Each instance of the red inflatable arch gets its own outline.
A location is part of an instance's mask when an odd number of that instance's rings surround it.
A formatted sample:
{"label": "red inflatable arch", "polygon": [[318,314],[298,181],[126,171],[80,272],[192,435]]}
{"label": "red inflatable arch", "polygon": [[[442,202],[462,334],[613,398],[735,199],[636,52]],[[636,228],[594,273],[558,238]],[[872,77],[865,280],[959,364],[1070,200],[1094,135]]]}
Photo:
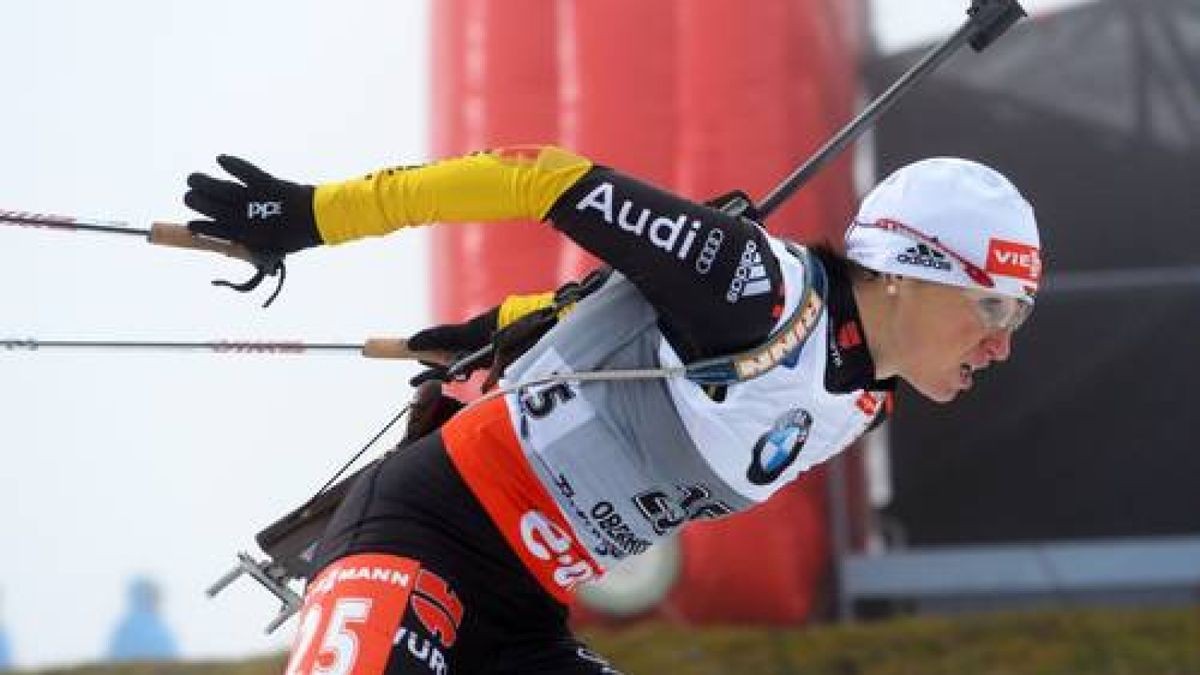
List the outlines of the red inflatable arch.
{"label": "red inflatable arch", "polygon": [[[602,2],[531,0],[439,0],[433,4],[434,151],[437,157],[510,144],[554,142],[694,198],[707,198],[740,187],[759,199],[853,115],[864,16],[859,0],[606,0]],[[661,615],[695,621],[796,622],[810,617],[821,601],[830,568],[824,476],[817,471],[764,506],[733,519],[695,524],[682,535],[683,562],[678,582],[657,610]],[[596,264],[571,244],[540,223],[436,228],[433,248],[434,310],[439,319],[459,319],[497,302],[504,294],[548,289]],[[772,217],[769,229],[804,241],[838,236],[855,205],[849,161],[845,156]]]}

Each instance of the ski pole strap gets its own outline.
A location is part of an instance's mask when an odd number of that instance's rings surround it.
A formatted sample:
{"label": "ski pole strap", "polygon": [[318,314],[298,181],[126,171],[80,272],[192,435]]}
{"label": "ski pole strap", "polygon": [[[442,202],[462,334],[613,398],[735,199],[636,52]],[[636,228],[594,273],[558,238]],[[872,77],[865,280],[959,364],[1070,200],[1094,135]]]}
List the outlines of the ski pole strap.
{"label": "ski pole strap", "polygon": [[249,263],[256,268],[255,274],[248,280],[238,283],[222,280],[213,280],[212,285],[226,287],[243,293],[253,291],[269,276],[278,276],[278,281],[275,288],[264,303],[262,307],[269,307],[280,293],[286,279],[286,268],[283,254],[275,253],[258,253],[238,244],[195,234],[184,225],[157,222],[152,224],[148,234],[148,240],[152,244],[191,249],[217,253]]}
{"label": "ski pole strap", "polygon": [[226,287],[242,293],[247,293],[254,290],[264,281],[267,276],[278,276],[278,281],[275,288],[261,306],[265,308],[270,306],[279,295],[286,279],[286,267],[283,254],[264,254],[253,263],[256,269],[255,274],[249,279],[243,282],[235,282],[219,279],[211,281],[212,286]]}

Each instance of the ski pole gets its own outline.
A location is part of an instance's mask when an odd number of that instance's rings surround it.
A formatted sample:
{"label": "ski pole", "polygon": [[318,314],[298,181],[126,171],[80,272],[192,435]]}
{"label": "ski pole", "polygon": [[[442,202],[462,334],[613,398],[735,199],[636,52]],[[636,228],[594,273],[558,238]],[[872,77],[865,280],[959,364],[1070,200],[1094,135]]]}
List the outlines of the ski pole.
{"label": "ski pole", "polygon": [[[1016,0],[974,0],[967,11],[968,17],[956,32],[932,50],[875,99],[854,119],[844,127],[810,158],[767,195],[755,208],[759,217],[765,219],[829,162],[872,125],[875,120],[894,105],[900,98],[936,69],[954,53],[968,43],[977,53],[982,51],[1027,14]],[[743,204],[739,212],[744,211],[750,204]]]}
{"label": "ski pole", "polygon": [[[738,192],[732,193],[732,198],[717,207],[735,217],[753,209],[757,219],[763,220],[792,195],[850,143],[858,137],[900,98],[965,44],[969,44],[977,51],[982,51],[1026,14],[1017,0],[973,0],[967,11],[968,18],[954,34],[933,50],[874,100],[853,120],[844,127],[819,150],[766,196],[758,205],[753,205]],[[464,357],[450,366],[450,373],[468,370],[490,357],[493,350],[489,344],[478,352]]]}
{"label": "ski pole", "polygon": [[194,235],[183,225],[159,222],[152,223],[149,228],[134,227],[123,221],[112,221],[0,209],[0,224],[25,227],[69,231],[77,231],[142,237],[153,244],[218,253],[256,265],[256,256],[240,245]]}
{"label": "ski pole", "polygon": [[415,360],[447,366],[454,359],[454,355],[447,352],[410,350],[405,338],[373,338],[361,343],[307,342],[296,340],[264,341],[213,340],[207,341],[84,340],[42,340],[31,338],[0,338],[0,350],[21,350],[32,351],[58,349],[98,349],[132,351],[147,350],[188,351],[202,351],[220,354],[271,355],[291,355],[315,352],[332,353],[357,353],[366,358]]}
{"label": "ski pole", "polygon": [[264,307],[270,305],[282,288],[286,273],[282,255],[270,254],[257,254],[241,245],[194,234],[183,225],[155,221],[149,228],[136,227],[127,222],[0,209],[0,225],[139,237],[152,244],[217,253],[250,263],[257,269],[255,276],[243,283],[233,283],[221,280],[212,281],[213,285],[226,286],[242,292],[247,292],[256,288],[266,276],[280,276],[277,287],[264,303]]}

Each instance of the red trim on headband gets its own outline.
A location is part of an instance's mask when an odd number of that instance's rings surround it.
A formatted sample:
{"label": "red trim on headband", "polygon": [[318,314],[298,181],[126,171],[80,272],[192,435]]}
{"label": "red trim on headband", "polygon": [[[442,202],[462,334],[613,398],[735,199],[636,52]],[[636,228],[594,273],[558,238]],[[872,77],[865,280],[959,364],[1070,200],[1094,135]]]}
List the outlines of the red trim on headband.
{"label": "red trim on headband", "polygon": [[874,227],[888,231],[898,232],[925,244],[934,246],[960,263],[969,277],[976,283],[986,288],[994,288],[996,284],[992,276],[959,253],[949,248],[935,237],[929,236],[901,222],[885,218],[878,220],[874,223],[865,223],[856,221],[857,225],[865,227]]}

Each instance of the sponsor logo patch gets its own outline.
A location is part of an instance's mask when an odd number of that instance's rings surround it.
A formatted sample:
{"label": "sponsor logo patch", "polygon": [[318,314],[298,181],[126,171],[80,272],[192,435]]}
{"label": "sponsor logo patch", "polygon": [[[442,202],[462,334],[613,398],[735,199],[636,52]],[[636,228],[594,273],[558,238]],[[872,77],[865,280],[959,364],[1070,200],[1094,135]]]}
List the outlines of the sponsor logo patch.
{"label": "sponsor logo patch", "polygon": [[747,241],[734,276],[727,291],[726,300],[732,304],[745,297],[757,296],[769,293],[772,289],[757,243],[753,241]]}
{"label": "sponsor logo patch", "polygon": [[735,369],[741,379],[747,379],[761,375],[780,363],[789,368],[794,368],[798,362],[802,348],[811,330],[819,319],[824,303],[817,293],[809,293],[798,322],[771,340],[769,344],[734,362]]}
{"label": "sponsor logo patch", "polygon": [[650,542],[638,536],[624,521],[611,502],[601,500],[590,509],[589,514],[592,520],[605,534],[607,538],[616,548],[629,555],[638,555],[650,548]]}
{"label": "sponsor logo patch", "polygon": [[626,552],[612,547],[600,529],[592,520],[576,499],[577,493],[573,485],[565,475],[560,473],[555,481],[555,486],[560,494],[567,502],[568,509],[564,509],[569,517],[574,516],[587,530],[586,534],[590,535],[593,540],[599,543],[593,546],[592,552],[598,556],[611,556],[619,560],[626,556]]}
{"label": "sponsor logo patch", "polygon": [[654,213],[651,209],[636,205],[632,200],[616,197],[614,183],[606,181],[600,183],[576,204],[575,209],[582,212],[591,211],[599,214],[606,223],[635,236],[645,238],[655,247],[682,260],[686,259],[693,247],[697,234],[702,229],[702,222],[685,214],[671,215]]}
{"label": "sponsor logo patch", "polygon": [[763,434],[753,447],[751,462],[747,472],[747,480],[756,485],[766,485],[776,481],[796,459],[809,436],[813,422],[812,417],[806,410],[796,409],[788,412],[775,422],[770,430]]}
{"label": "sponsor logo patch", "polygon": [[535,509],[525,512],[520,519],[518,525],[521,540],[528,552],[535,558],[546,563],[553,568],[550,576],[556,585],[566,590],[570,590],[579,584],[590,580],[598,576],[598,571],[587,561],[583,559],[579,548],[574,539],[565,527],[558,524],[545,514]]}
{"label": "sponsor logo patch", "polygon": [[456,640],[458,628],[463,618],[464,608],[457,595],[442,577],[427,569],[422,569],[418,574],[415,591],[411,598],[411,607],[415,614],[427,630],[439,640],[444,647],[449,648],[453,646]]}
{"label": "sponsor logo patch", "polygon": [[929,268],[944,271],[950,271],[952,267],[944,254],[924,244],[924,242],[908,248],[896,256],[896,260],[903,264]]}
{"label": "sponsor logo patch", "polygon": [[264,220],[270,218],[282,215],[282,203],[278,201],[263,201],[261,202],[249,202],[247,205],[247,217],[249,220],[260,219]]}
{"label": "sponsor logo patch", "polygon": [[702,275],[708,274],[711,270],[722,245],[724,238],[724,232],[718,228],[713,228],[709,233],[697,257],[695,264],[696,271]]}
{"label": "sponsor logo patch", "polygon": [[1039,248],[1009,241],[997,239],[990,239],[987,257],[986,270],[991,273],[1020,279],[1036,285],[1041,277],[1042,266]]}
{"label": "sponsor logo patch", "polygon": [[410,607],[420,625],[411,627],[400,626],[393,639],[394,645],[429,670],[437,675],[447,675],[451,666],[447,652],[457,640],[457,633],[464,614],[464,608],[457,595],[442,577],[426,569],[419,571],[414,592],[410,598]]}

